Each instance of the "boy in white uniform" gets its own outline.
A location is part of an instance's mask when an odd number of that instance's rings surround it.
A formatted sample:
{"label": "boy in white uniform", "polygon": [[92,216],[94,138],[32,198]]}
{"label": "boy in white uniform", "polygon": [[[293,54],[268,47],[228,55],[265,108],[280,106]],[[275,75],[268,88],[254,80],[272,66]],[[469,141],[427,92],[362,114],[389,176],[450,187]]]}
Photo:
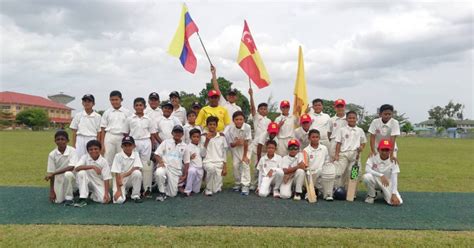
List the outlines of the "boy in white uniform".
{"label": "boy in white uniform", "polygon": [[312,102],[312,110],[310,113],[311,116],[313,121],[312,122],[311,129],[317,129],[320,133],[320,141],[319,143],[324,145],[329,148],[329,142],[328,135],[327,137],[329,127],[328,124],[330,117],[327,113],[323,113],[323,100],[321,99],[314,99]]}
{"label": "boy in white uniform", "polygon": [[334,103],[334,108],[336,113],[328,122],[328,135],[330,143],[330,145],[328,148],[331,161],[334,160],[335,152],[336,147],[337,143],[335,140],[336,134],[340,128],[346,127],[347,125],[345,110],[345,104],[346,106],[345,100],[341,99],[337,99]]}
{"label": "boy in white uniform", "polygon": [[88,154],[83,155],[75,167],[77,185],[79,189],[80,198],[78,202],[73,205],[76,207],[83,207],[87,205],[87,199],[90,193],[93,201],[105,204],[109,203],[110,199],[109,188],[109,180],[112,179],[109,165],[104,157],[101,156],[100,152],[102,147],[100,142],[96,140],[92,140],[87,143]]}
{"label": "boy in white uniform", "polygon": [[257,166],[262,175],[258,193],[259,197],[267,197],[271,190],[273,185],[273,197],[278,198],[280,197],[279,189],[283,179],[284,174],[280,166],[282,160],[281,156],[275,153],[277,145],[276,141],[272,140],[266,141],[266,148],[267,152],[265,156],[260,159]]}
{"label": "boy in white uniform", "polygon": [[364,131],[360,128],[356,126],[357,120],[357,113],[353,111],[350,111],[345,115],[349,126],[339,129],[335,139],[337,143],[336,148],[334,165],[336,166],[336,183],[335,187],[337,188],[342,186],[346,187],[348,183],[351,166],[354,163],[358,160],[360,161],[360,154],[363,150],[367,141]]}
{"label": "boy in white uniform", "polygon": [[172,133],[172,129],[177,125],[182,125],[179,119],[176,117],[172,115],[173,107],[174,106],[170,103],[166,103],[162,105],[163,116],[161,116],[158,120],[156,124],[156,129],[158,134],[157,138],[159,144],[165,140],[173,138]]}
{"label": "boy in white uniform", "polygon": [[162,142],[155,152],[155,158],[158,167],[155,172],[155,178],[159,191],[156,201],[163,201],[168,197],[175,197],[178,192],[178,186],[185,182],[190,161],[190,155],[186,144],[182,141],[183,135],[183,129],[181,125],[176,125],[172,130],[172,134],[173,138],[165,140]]}
{"label": "boy in white uniform", "polygon": [[186,122],[186,116],[187,116],[185,108],[180,105],[180,96],[178,92],[176,91],[174,91],[169,94],[169,102],[173,105],[171,117],[172,116],[176,117],[179,121],[181,126],[183,126]]}
{"label": "boy in white uniform", "polygon": [[78,157],[82,157],[82,155],[87,154],[86,145],[88,141],[100,138],[100,129],[101,115],[95,112],[93,109],[95,102],[94,96],[90,94],[87,94],[82,97],[82,104],[85,110],[76,114],[72,120],[70,127],[72,130],[72,144],[76,149],[76,153]]}
{"label": "boy in white uniform", "polygon": [[232,117],[234,123],[228,126],[224,134],[231,151],[233,164],[234,185],[233,190],[237,191],[241,190],[241,195],[248,195],[251,178],[250,173],[249,145],[251,142],[251,128],[249,124],[245,123],[245,119],[243,111],[235,111]]}
{"label": "boy in white uniform", "polygon": [[370,133],[370,145],[371,151],[370,156],[376,155],[378,150],[377,143],[378,145],[383,138],[391,141],[389,142],[395,146],[391,149],[390,160],[396,160],[398,148],[396,143],[396,139],[400,134],[400,126],[398,121],[392,117],[394,109],[392,105],[385,104],[380,107],[379,112],[379,118],[373,120],[370,125],[368,132]]}
{"label": "boy in white uniform", "polygon": [[[242,111],[241,107],[236,104],[236,103],[238,99],[238,92],[236,88],[232,89],[231,87],[227,93],[227,98],[228,99],[224,98],[223,94],[220,94],[219,99],[219,105],[222,106],[227,109],[228,115],[230,120],[236,111]],[[217,79],[215,66],[211,66],[212,82],[213,87],[215,91],[221,92],[220,89]]]}
{"label": "boy in white uniform", "polygon": [[200,143],[201,139],[201,131],[196,128],[189,130],[190,134],[189,134],[191,142],[187,146],[190,156],[190,164],[188,168],[186,181],[184,193],[188,196],[191,196],[192,193],[199,193],[201,187],[203,175],[204,174],[202,162],[202,157],[204,153],[203,145]]}
{"label": "boy in white uniform", "polygon": [[183,126],[184,132],[184,141],[186,144],[190,144],[191,141],[190,136],[190,131],[193,129],[197,129],[202,132],[202,130],[201,126],[197,125],[195,123],[197,116],[196,112],[192,111],[191,111],[187,113],[187,123]]}
{"label": "boy in white uniform", "polygon": [[160,98],[158,93],[154,92],[153,92],[149,94],[148,102],[148,106],[145,110],[145,115],[146,115],[152,119],[153,123],[155,123],[159,120],[157,119],[163,115],[163,112],[160,107]]}
{"label": "boy in white uniform", "polygon": [[217,132],[217,128],[219,119],[214,116],[209,116],[206,120],[207,133],[202,134],[201,142],[204,144],[205,154],[203,161],[203,167],[206,172],[205,180],[206,182],[205,196],[211,196],[216,193],[221,191],[222,185],[223,176],[227,176],[226,159],[227,143],[225,137]]}
{"label": "boy in white uniform", "polygon": [[305,175],[305,171],[306,166],[304,162],[303,154],[299,152],[300,146],[299,141],[295,139],[290,139],[287,145],[289,151],[287,155],[283,157],[280,166],[284,173],[283,181],[280,187],[280,198],[285,199],[291,198],[292,194],[292,188],[295,188],[294,200],[301,200],[302,189],[304,181]]}
{"label": "boy in white uniform", "polygon": [[50,152],[48,156],[47,174],[45,178],[46,181],[50,181],[50,188],[49,201],[56,203],[63,203],[67,206],[73,206],[73,190],[74,176],[73,172],[74,167],[77,162],[77,156],[74,148],[68,145],[69,140],[67,132],[63,131],[57,131],[54,137],[57,148]]}
{"label": "boy in white uniform", "polygon": [[278,125],[279,129],[278,138],[277,154],[283,157],[288,154],[287,143],[288,145],[289,140],[293,139],[295,136],[294,130],[298,123],[298,117],[290,113],[289,115],[290,105],[289,101],[283,100],[280,104],[281,115],[276,118],[275,121]]}
{"label": "boy in white uniform", "polygon": [[301,145],[300,148],[303,149],[309,145],[310,144],[309,140],[308,135],[312,121],[311,115],[307,114],[303,114],[300,118],[300,124],[301,126],[296,129],[295,132],[295,138],[299,141]]}
{"label": "boy in white uniform", "polygon": [[151,195],[152,182],[153,178],[153,166],[150,162],[151,155],[152,151],[152,144],[156,142],[156,127],[151,118],[144,114],[144,110],[146,106],[146,103],[144,98],[139,97],[134,100],[134,105],[135,113],[131,116],[127,118],[127,124],[125,130],[125,135],[134,137],[134,143],[143,167],[143,183],[144,195],[148,197]]}
{"label": "boy in white uniform", "polygon": [[121,141],[124,136],[126,123],[127,118],[132,115],[131,111],[121,105],[122,101],[122,94],[118,91],[112,91],[109,98],[112,108],[107,109],[104,113],[101,120],[101,130],[100,141],[102,145],[102,149],[101,153],[107,161],[109,165],[111,165],[116,154],[122,151],[121,145]]}
{"label": "boy in white uniform", "polygon": [[319,131],[315,129],[311,129],[308,134],[310,142],[310,145],[303,149],[303,154],[305,159],[307,174],[310,175],[313,181],[313,185],[322,193],[324,199],[328,201],[332,201],[334,199],[332,198],[335,178],[335,167],[333,163],[330,163],[328,150],[327,147],[319,143],[320,135]]}
{"label": "boy in white uniform", "polygon": [[135,147],[135,142],[133,136],[127,136],[122,139],[122,147],[123,151],[117,154],[114,159],[111,170],[113,174],[113,203],[121,204],[125,202],[128,190],[132,187],[131,199],[136,203],[141,203],[140,192],[142,181],[142,172],[141,174],[142,164],[138,152],[134,151]]}
{"label": "boy in white uniform", "polygon": [[396,206],[401,205],[403,201],[397,189],[398,179],[398,174],[400,173],[400,169],[398,163],[390,159],[390,156],[393,145],[390,140],[382,139],[378,145],[379,152],[377,155],[369,157],[365,168],[366,173],[363,177],[363,180],[367,187],[367,191],[368,195],[365,201],[367,203],[373,204],[376,196],[376,190],[381,190],[385,200],[389,205]]}

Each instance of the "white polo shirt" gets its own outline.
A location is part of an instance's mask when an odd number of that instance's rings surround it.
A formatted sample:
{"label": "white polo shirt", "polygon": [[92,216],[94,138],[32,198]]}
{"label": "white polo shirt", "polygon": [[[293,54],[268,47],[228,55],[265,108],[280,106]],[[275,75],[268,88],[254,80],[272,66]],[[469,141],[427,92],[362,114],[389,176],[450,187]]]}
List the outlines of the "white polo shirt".
{"label": "white polo shirt", "polygon": [[296,156],[294,157],[289,156],[291,155],[287,155],[283,157],[279,168],[284,169],[291,168],[297,166],[298,166],[299,163],[303,162],[303,157],[302,153],[298,152]]}
{"label": "white polo shirt", "polygon": [[[386,123],[382,123],[382,118],[377,118],[372,121],[369,128],[368,132],[375,135],[375,149],[378,150],[378,146],[379,142],[383,139],[391,139],[391,136],[399,136],[400,134],[400,128],[399,123],[396,119],[392,118]],[[397,144],[395,142],[394,149],[395,151],[398,150]]]}
{"label": "white polo shirt", "polygon": [[126,155],[123,150],[121,152],[116,154],[114,158],[111,170],[112,173],[121,173],[130,171],[133,167],[141,168],[143,167],[138,152],[134,151],[132,153],[130,156]]}
{"label": "white polo shirt", "polygon": [[151,135],[152,134],[157,132],[156,127],[153,123],[151,118],[146,115],[144,115],[140,117],[138,115],[134,114],[133,115],[127,118],[126,133],[129,133],[129,136],[131,136],[136,140],[145,139],[149,139]]}
{"label": "white polo shirt", "polygon": [[327,147],[321,144],[319,144],[317,148],[315,148],[310,145],[305,148],[304,151],[307,155],[308,165],[308,169],[312,174],[317,173],[318,173],[322,170],[322,166],[330,162],[329,157],[329,153]]}
{"label": "white polo shirt", "polygon": [[228,115],[229,115],[229,119],[232,120],[232,118],[233,114],[237,111],[242,111],[240,106],[239,106],[235,103],[231,103],[225,99],[221,94],[219,100],[219,105],[222,106],[227,109]]}
{"label": "white polo shirt", "polygon": [[335,139],[336,135],[336,134],[340,128],[348,126],[347,125],[346,116],[344,115],[343,117],[339,117],[336,115],[332,117],[331,118],[328,122],[328,132],[331,132],[331,136],[329,137],[331,140]]}
{"label": "white polo shirt", "polygon": [[278,136],[279,139],[292,138],[296,137],[294,132],[295,128],[298,124],[298,118],[294,115],[291,114],[287,116],[281,115],[276,118],[275,121],[279,125],[280,121],[285,120],[285,121],[281,127],[280,125]]}
{"label": "white polo shirt", "polygon": [[258,139],[262,133],[266,133],[267,131],[268,126],[271,122],[271,121],[268,117],[260,115],[261,114],[257,113],[256,114],[252,116],[253,121],[254,133],[253,138],[254,136],[254,142],[253,142],[256,146],[258,143]]}
{"label": "white polo shirt", "polygon": [[183,126],[184,134],[184,141],[186,144],[190,144],[191,142],[190,136],[189,132],[193,129],[197,129],[201,131],[201,133],[203,132],[202,127],[198,125],[192,125],[188,123],[187,123]]}
{"label": "white polo shirt", "polygon": [[360,146],[360,144],[363,144],[367,142],[367,140],[364,131],[360,128],[356,126],[354,127],[346,126],[346,127],[339,129],[338,133],[336,134],[335,141],[342,144],[341,145],[340,152],[353,151],[357,150]]}
{"label": "white polo shirt", "polygon": [[103,181],[112,179],[112,176],[110,170],[109,165],[106,159],[105,159],[101,154],[97,160],[92,159],[89,154],[84,154],[78,162],[75,167],[84,166],[84,165],[89,166],[96,166],[100,168],[101,168],[101,175],[97,175],[97,173],[93,170],[88,170],[86,171],[88,175],[92,180],[99,181]]}
{"label": "white polo shirt", "polygon": [[[230,149],[234,155],[238,156],[238,157],[242,158],[244,149],[244,146],[230,147],[230,144],[234,142],[236,138],[242,139],[246,141],[248,141],[249,146],[251,142],[251,128],[249,124],[245,123],[244,122],[241,128],[237,128],[233,122],[232,124],[227,127],[224,134],[225,134],[226,139]],[[247,151],[247,156],[251,155],[250,154],[250,150]]]}
{"label": "white polo shirt", "polygon": [[280,164],[282,160],[282,158],[280,155],[276,154],[273,154],[275,155],[271,158],[270,158],[266,155],[261,158],[258,163],[257,168],[261,173],[262,171],[262,175],[265,176],[269,173],[270,170],[274,170],[278,168],[280,168]]}
{"label": "white polo shirt", "polygon": [[68,166],[75,166],[77,163],[77,157],[76,152],[74,148],[70,146],[67,146],[63,154],[57,148],[50,152],[48,156],[47,173],[53,173],[60,169],[62,169]]}
{"label": "white polo shirt", "polygon": [[173,111],[171,115],[172,116],[176,117],[179,121],[181,125],[184,125],[186,122],[186,115],[187,115],[186,111],[184,107],[180,106],[178,109],[174,110]]}
{"label": "white polo shirt", "polygon": [[174,139],[167,139],[162,142],[155,151],[155,155],[159,155],[162,159],[165,165],[169,170],[173,172],[174,175],[178,176],[182,176],[183,163],[190,163],[190,154],[186,144],[182,141],[177,144]]}
{"label": "white polo shirt", "polygon": [[172,130],[175,125],[180,125],[181,127],[181,121],[180,123],[179,119],[174,116],[167,117],[163,116],[161,116],[158,120],[155,127],[156,131],[159,135],[160,139],[163,141],[167,139],[172,139]]}
{"label": "white polo shirt", "polygon": [[[228,146],[227,142],[224,136],[217,132],[216,136],[210,139],[207,148],[203,148],[205,149],[205,157],[204,155],[203,163],[216,163],[225,162],[226,160],[226,153]],[[205,144],[206,136],[205,132],[201,138],[202,145],[203,144]]]}
{"label": "white polo shirt", "polygon": [[157,107],[156,109],[152,109],[152,108],[148,106],[145,110],[144,112],[145,114],[146,115],[151,118],[153,123],[156,123],[158,121],[159,117],[163,116],[163,113],[161,108]]}
{"label": "white polo shirt", "polygon": [[102,117],[101,122],[101,127],[106,129],[105,130],[105,131],[113,134],[120,135],[124,135],[122,134],[127,132],[126,131],[127,118],[131,116],[132,112],[123,106],[118,109],[110,108],[105,111]]}
{"label": "white polo shirt", "polygon": [[307,130],[309,131],[306,131],[302,128],[304,127],[298,127],[295,131],[295,138],[299,140],[300,144],[300,150],[304,149],[306,147],[310,144],[308,134],[310,129]]}
{"label": "white polo shirt", "polygon": [[323,140],[327,140],[328,138],[327,134],[329,129],[328,123],[331,117],[327,114],[322,112],[318,113],[316,113],[313,111],[310,115],[312,119],[312,123],[310,129],[315,129],[319,131],[320,133],[320,139]]}
{"label": "white polo shirt", "polygon": [[88,114],[85,110],[75,114],[70,125],[70,129],[76,130],[77,135],[86,136],[91,136],[96,137],[98,132],[100,132],[101,128],[100,123],[101,125],[101,115],[94,111],[90,114]]}
{"label": "white polo shirt", "polygon": [[202,168],[202,155],[204,155],[202,149],[203,149],[202,144],[197,145],[190,143],[186,145],[189,152],[189,153],[191,157],[194,153],[195,155],[196,156],[192,159],[190,159],[190,166],[197,168]]}
{"label": "white polo shirt", "polygon": [[[269,139],[270,141],[270,137],[268,132],[266,132],[259,135],[261,136],[256,138],[257,142],[257,145],[260,144],[262,145],[262,154],[266,154],[267,150],[266,147],[266,143]],[[277,144],[278,146],[278,138],[276,135],[273,139]]]}

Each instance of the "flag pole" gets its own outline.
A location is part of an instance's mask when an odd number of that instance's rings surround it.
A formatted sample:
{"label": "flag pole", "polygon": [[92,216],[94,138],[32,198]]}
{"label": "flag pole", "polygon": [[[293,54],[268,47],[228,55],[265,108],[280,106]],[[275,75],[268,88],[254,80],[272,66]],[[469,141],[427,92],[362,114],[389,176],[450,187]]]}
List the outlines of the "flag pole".
{"label": "flag pole", "polygon": [[251,80],[249,76],[248,78],[249,88],[251,89],[252,88],[251,84]]}
{"label": "flag pole", "polygon": [[206,49],[200,36],[199,32],[196,32],[200,41],[201,44],[208,60],[211,66],[213,66],[213,65],[208,54]]}

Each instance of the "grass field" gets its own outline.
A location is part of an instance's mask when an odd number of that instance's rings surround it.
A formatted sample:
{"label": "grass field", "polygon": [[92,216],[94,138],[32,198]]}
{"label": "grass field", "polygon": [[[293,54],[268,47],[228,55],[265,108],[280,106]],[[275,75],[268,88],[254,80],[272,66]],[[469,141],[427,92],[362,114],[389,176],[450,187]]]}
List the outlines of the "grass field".
{"label": "grass field", "polygon": [[[149,246],[153,245],[174,246],[202,246],[210,244],[217,246],[307,246],[314,245],[337,246],[389,246],[393,247],[408,246],[435,246],[439,247],[452,246],[460,246],[471,247],[474,242],[474,232],[470,231],[455,232],[437,231],[403,231],[346,229],[294,228],[216,227],[192,227],[174,228],[139,226],[23,225],[1,225],[0,230],[0,245],[4,247],[45,246],[49,247],[66,246]],[[472,172],[474,167],[474,140],[429,139],[413,138],[400,138],[398,142],[400,149],[399,155],[401,170],[399,181],[400,191],[459,192],[474,192],[474,176]],[[47,183],[42,179],[45,172],[47,155],[54,147],[53,132],[6,131],[0,133],[0,154],[1,158],[0,175],[0,185],[17,186],[31,186],[46,187]],[[232,186],[232,176],[230,172],[225,179],[225,187]],[[363,156],[364,162],[368,153],[367,148]]]}

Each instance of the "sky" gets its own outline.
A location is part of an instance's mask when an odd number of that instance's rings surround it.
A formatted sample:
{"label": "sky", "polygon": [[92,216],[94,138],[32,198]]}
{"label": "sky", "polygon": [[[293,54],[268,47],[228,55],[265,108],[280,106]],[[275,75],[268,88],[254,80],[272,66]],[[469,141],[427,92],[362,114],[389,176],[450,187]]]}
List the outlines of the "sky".
{"label": "sky", "polygon": [[[245,93],[248,89],[248,78],[236,62],[244,20],[248,23],[258,49],[270,75],[271,85],[261,90],[254,89],[257,104],[272,96],[274,100],[293,100],[293,87],[296,78],[298,47],[302,46],[303,50],[309,99],[319,98],[330,99],[344,98],[348,102],[363,105],[370,114],[375,113],[378,106],[389,103],[415,123],[426,120],[430,107],[446,105],[450,100],[465,104],[464,117],[474,119],[473,57],[474,39],[473,25],[474,9],[472,2],[439,1],[435,2],[389,1],[280,1],[276,2],[224,1],[187,1],[188,7],[219,76],[234,82],[234,86]],[[124,105],[131,109],[134,97],[147,97],[150,92],[157,91],[164,100],[172,90],[198,93],[210,79],[209,65],[197,36],[192,36],[190,42],[198,61],[196,73],[191,74],[184,70],[178,60],[166,52],[176,29],[181,11],[181,2],[169,1],[82,1],[48,0],[24,1],[2,0],[0,4],[1,43],[0,90],[45,96],[63,92],[77,98],[67,106],[81,110],[81,96],[91,92],[96,98],[96,110],[109,108],[108,95],[111,90],[121,90],[124,96]]]}

